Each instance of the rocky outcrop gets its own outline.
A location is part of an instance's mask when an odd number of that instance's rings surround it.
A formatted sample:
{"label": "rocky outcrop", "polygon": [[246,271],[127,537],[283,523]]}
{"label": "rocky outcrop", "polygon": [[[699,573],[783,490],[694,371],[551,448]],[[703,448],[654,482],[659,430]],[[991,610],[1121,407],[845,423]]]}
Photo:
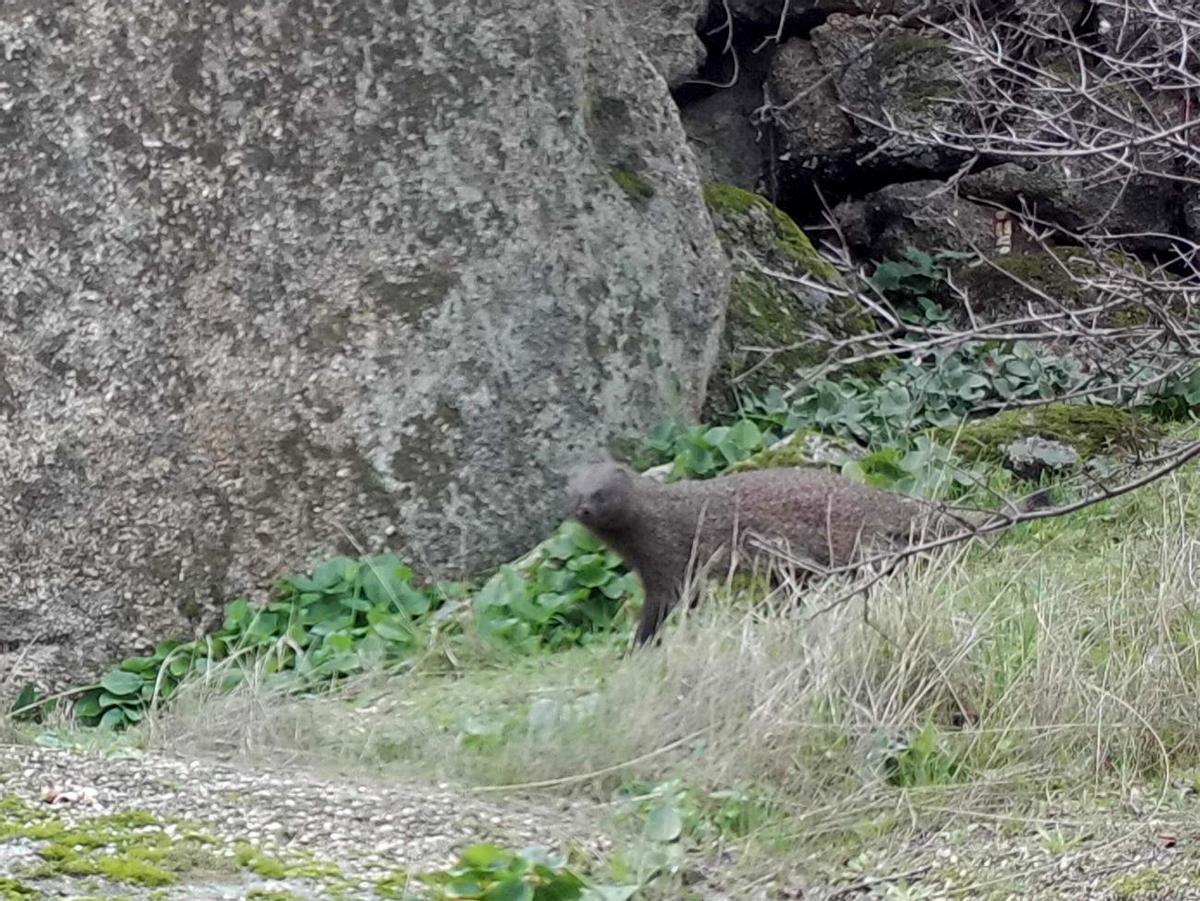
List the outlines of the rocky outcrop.
{"label": "rocky outcrop", "polygon": [[[976,249],[983,253],[991,253],[995,247],[995,210],[961,199],[954,187],[934,179],[891,185],[869,194],[861,200],[845,202],[836,209],[836,217],[849,247],[861,258],[878,261],[901,258],[907,249],[914,248],[929,253],[942,250]],[[1014,237],[1014,246],[1024,248],[1024,235],[1018,232]]]}
{"label": "rocky outcrop", "polygon": [[447,576],[496,563],[532,545],[559,513],[553,487],[577,452],[699,409],[718,341],[729,277],[664,80],[634,48],[619,17],[590,3],[520,0],[222,4],[131,0],[122,4],[18,5],[3,21],[3,253],[0,260],[0,545],[11,585],[1,605],[0,670],[76,677],[136,644],[201,625],[229,597],[346,544],[397,548],[430,575]]}
{"label": "rocky outcrop", "polygon": [[1070,159],[1027,165],[1005,164],[962,179],[962,191],[964,195],[1003,205],[1045,229],[1048,225],[1080,238],[1116,236],[1132,249],[1156,250],[1168,248],[1172,243],[1167,236],[1179,233],[1178,224],[1183,215],[1183,194],[1178,184],[1156,175],[1123,173],[1102,159]]}
{"label": "rocky outcrop", "polygon": [[968,72],[943,38],[867,18],[832,14],[824,25],[814,29],[809,40],[795,38],[780,48],[767,83],[776,133],[776,164],[784,190],[796,190],[814,180],[845,190],[856,180],[910,180],[915,176],[950,175],[968,158],[959,151],[940,147],[915,135],[963,128],[969,112],[964,105],[946,102],[961,95]]}

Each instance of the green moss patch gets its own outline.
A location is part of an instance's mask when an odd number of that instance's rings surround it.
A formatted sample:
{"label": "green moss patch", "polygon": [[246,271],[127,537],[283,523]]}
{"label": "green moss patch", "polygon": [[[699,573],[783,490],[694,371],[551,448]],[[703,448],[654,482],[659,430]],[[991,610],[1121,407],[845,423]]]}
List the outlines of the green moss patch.
{"label": "green moss patch", "polygon": [[308,855],[298,855],[289,860],[283,860],[273,857],[246,843],[241,843],[236,846],[235,857],[238,866],[264,878],[279,880],[291,878],[314,879],[342,878],[342,871],[335,865],[318,862]]}
{"label": "green moss patch", "polygon": [[729,184],[715,182],[706,184],[703,189],[704,198],[710,210],[719,217],[744,216],[759,214],[765,215],[774,226],[774,250],[817,278],[832,280],[837,279],[837,270],[816,251],[809,238],[788,215],[762,196]]}
{"label": "green moss patch", "polygon": [[1142,897],[1157,897],[1162,890],[1172,884],[1160,869],[1149,867],[1136,872],[1124,874],[1111,880],[1109,886],[1115,898],[1120,899],[1136,899]]}
{"label": "green moss patch", "polygon": [[758,452],[747,459],[731,466],[730,471],[744,471],[786,467],[819,466],[829,466],[837,469],[856,458],[848,441],[817,432],[800,431],[792,434],[785,442]]}
{"label": "green moss patch", "polygon": [[0,882],[0,901],[41,896],[41,890],[30,886],[41,880],[67,877],[155,889],[178,884],[190,874],[222,874],[233,876],[243,870],[268,879],[300,879],[323,880],[343,877],[339,866],[318,861],[310,855],[295,855],[284,861],[274,858],[248,844],[238,844],[230,855],[221,841],[187,823],[165,821],[142,809],[69,821],[58,818],[67,812],[36,806],[10,796],[0,799],[0,845],[8,841],[21,840],[36,843],[35,852],[40,860],[16,875],[27,881],[10,878]]}
{"label": "green moss patch", "polygon": [[[1097,300],[1086,279],[1102,277],[1101,267],[1080,248],[1062,247],[1051,250],[998,256],[986,264],[963,269],[955,275],[959,286],[967,293],[976,309],[992,319],[1027,314],[1030,304],[1036,309],[1047,307],[1046,297],[1068,309],[1081,309]],[[1113,307],[1098,318],[1101,327],[1126,327],[1144,324],[1150,319],[1145,307],[1137,302]],[[1144,271],[1144,266],[1135,259],[1112,253],[1104,263],[1119,270]]]}
{"label": "green moss patch", "polygon": [[36,889],[17,880],[9,878],[0,878],[0,901],[18,901],[18,899],[25,899],[39,897],[41,893]]}
{"label": "green moss patch", "polygon": [[654,196],[655,190],[652,184],[643,176],[629,169],[615,167],[610,170],[610,176],[613,180],[626,194],[632,200],[639,203],[644,203]]}
{"label": "green moss patch", "polygon": [[960,432],[956,427],[936,430],[936,439],[944,443],[955,442],[955,452],[966,459],[999,462],[1004,459],[1003,447],[1020,439],[1036,436],[1071,446],[1084,458],[1108,454],[1130,453],[1150,445],[1163,434],[1161,430],[1136,414],[1117,408],[1062,404],[1039,406],[1007,411],[988,418],[965,423]]}

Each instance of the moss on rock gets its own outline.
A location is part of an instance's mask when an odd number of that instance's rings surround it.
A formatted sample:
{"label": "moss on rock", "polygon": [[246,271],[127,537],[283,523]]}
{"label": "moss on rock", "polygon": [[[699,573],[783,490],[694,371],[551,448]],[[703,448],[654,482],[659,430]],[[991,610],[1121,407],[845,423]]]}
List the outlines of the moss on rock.
{"label": "moss on rock", "polygon": [[791,383],[797,371],[824,360],[830,340],[870,331],[874,323],[858,302],[835,291],[821,291],[821,283],[836,287],[838,271],[819,254],[807,236],[787,214],[759,195],[728,184],[708,183],[703,191],[720,239],[734,270],[720,361],[710,385],[706,418],[718,417],[736,408],[739,394],[759,395],[774,386]]}
{"label": "moss on rock", "polygon": [[0,901],[20,901],[20,899],[30,899],[40,897],[41,893],[38,889],[12,878],[0,877]]}
{"label": "moss on rock", "polygon": [[773,468],[811,466],[826,466],[838,468],[863,456],[863,451],[850,441],[814,431],[799,431],[771,447],[763,450],[729,468],[730,472],[759,470]]}
{"label": "moss on rock", "polygon": [[1172,880],[1168,879],[1162,871],[1155,867],[1147,867],[1136,872],[1126,873],[1113,878],[1109,883],[1109,887],[1114,897],[1123,901],[1140,898],[1159,897],[1162,890],[1172,884]]}
{"label": "moss on rock", "polygon": [[831,281],[837,279],[837,270],[818,253],[808,237],[787,214],[760,195],[729,184],[712,182],[703,187],[704,198],[710,210],[719,217],[764,215],[774,226],[774,251],[801,267],[805,272],[823,280]]}
{"label": "moss on rock", "polygon": [[295,854],[281,862],[249,844],[239,843],[230,855],[222,842],[184,822],[164,820],[147,811],[137,809],[103,816],[85,817],[67,824],[54,812],[30,804],[14,796],[0,797],[0,841],[23,840],[33,843],[39,861],[14,874],[27,881],[0,880],[0,901],[43,895],[36,883],[63,877],[95,880],[100,887],[115,883],[147,889],[176,885],[191,873],[236,873],[240,868],[266,878],[296,878],[319,881],[343,877],[338,866],[318,861],[308,854]]}
{"label": "moss on rock", "polygon": [[961,429],[951,428],[935,430],[936,440],[948,444],[954,442],[955,452],[964,459],[1002,462],[1005,458],[1003,447],[1023,438],[1037,437],[1062,443],[1075,449],[1084,459],[1105,454],[1128,453],[1150,446],[1163,432],[1137,414],[1123,409],[1058,403],[1006,411],[991,417],[966,423]]}
{"label": "moss on rock", "polygon": [[634,203],[644,203],[654,196],[655,190],[652,184],[644,177],[638,173],[626,168],[615,167],[610,170],[610,175],[613,180],[626,194]]}

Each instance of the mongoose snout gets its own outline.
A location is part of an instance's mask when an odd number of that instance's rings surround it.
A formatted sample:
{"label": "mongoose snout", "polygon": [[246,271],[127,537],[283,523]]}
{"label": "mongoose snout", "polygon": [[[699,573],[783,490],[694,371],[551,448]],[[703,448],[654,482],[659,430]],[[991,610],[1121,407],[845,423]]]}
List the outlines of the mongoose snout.
{"label": "mongoose snout", "polygon": [[584,467],[576,471],[569,486],[569,515],[584,525],[594,529],[609,529],[618,527],[625,517],[629,507],[628,496],[632,481],[630,472],[615,463],[604,463]]}

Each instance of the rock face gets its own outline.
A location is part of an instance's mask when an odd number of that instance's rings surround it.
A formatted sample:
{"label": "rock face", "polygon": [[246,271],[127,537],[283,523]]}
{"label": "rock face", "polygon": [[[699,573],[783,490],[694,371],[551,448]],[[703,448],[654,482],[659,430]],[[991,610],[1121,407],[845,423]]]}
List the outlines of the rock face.
{"label": "rock face", "polygon": [[0,28],[5,47],[0,127],[5,143],[0,294],[0,550],[10,581],[1,606],[0,674],[29,668],[48,684],[78,677],[145,640],[200,627],[227,598],[350,543],[399,549],[430,575],[446,576],[495,563],[529,546],[557,515],[556,486],[577,452],[670,415],[695,415],[717,350],[729,277],[667,89],[613,13],[575,0],[388,0],[189,4],[180,0],[131,0],[122,4],[10,4]]}
{"label": "rock face", "polygon": [[631,34],[650,61],[666,80],[671,88],[675,88],[697,73],[705,58],[705,50],[697,32],[697,27],[707,8],[707,0],[622,0],[619,4]]}
{"label": "rock face", "polygon": [[1165,237],[1176,233],[1183,214],[1183,193],[1176,184],[1155,175],[1133,175],[1105,176],[1106,163],[1099,160],[1084,159],[1080,161],[1042,163],[1028,166],[1005,164],[962,179],[963,194],[1002,204],[1015,211],[1027,211],[1031,219],[1052,224],[1075,234],[1094,237],[1112,235],[1122,236],[1127,246],[1149,250],[1169,248],[1172,242]]}

